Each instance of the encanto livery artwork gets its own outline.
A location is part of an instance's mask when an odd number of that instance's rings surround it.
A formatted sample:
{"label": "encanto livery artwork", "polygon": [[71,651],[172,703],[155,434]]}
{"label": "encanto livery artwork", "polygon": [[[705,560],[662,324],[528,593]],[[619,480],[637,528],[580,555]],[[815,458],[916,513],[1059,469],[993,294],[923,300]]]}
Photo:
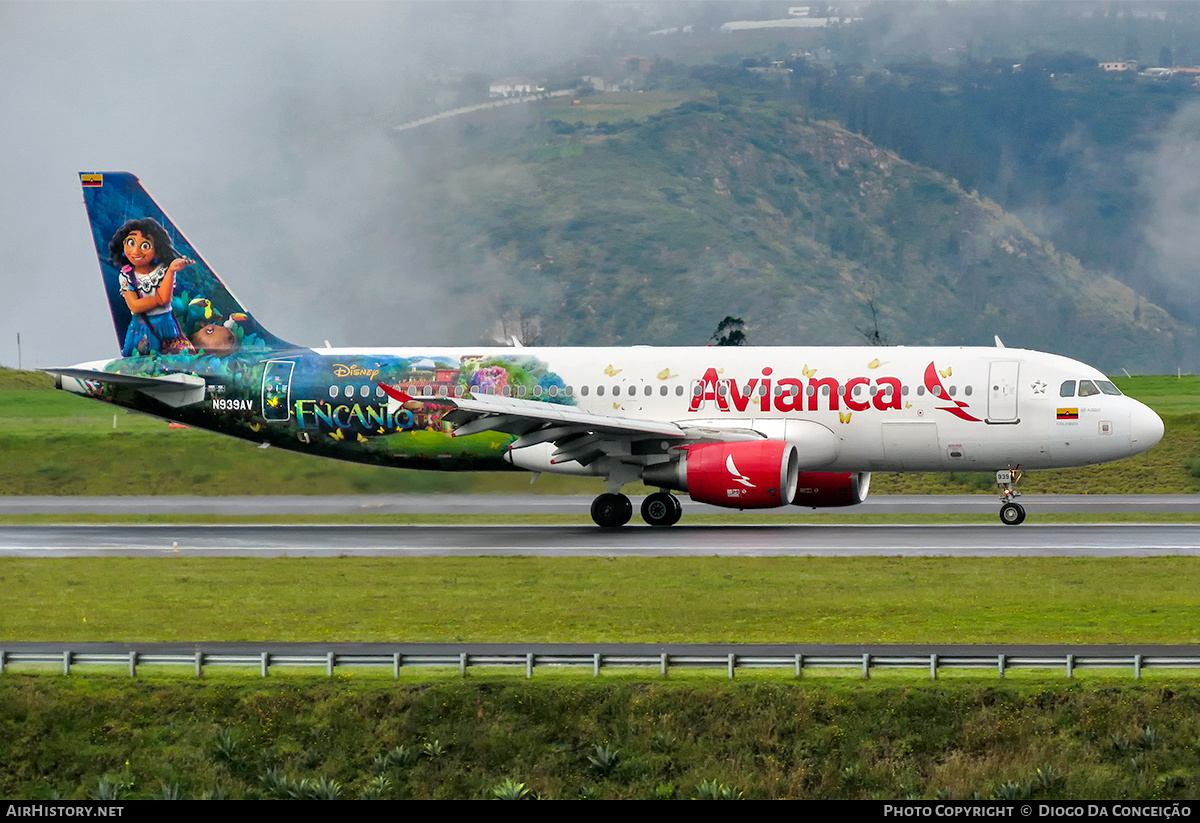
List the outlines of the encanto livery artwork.
{"label": "encanto livery artwork", "polygon": [[264,329],[230,292],[131,173],[90,173],[80,175],[85,201],[122,358],[103,362],[102,371],[131,378],[161,379],[164,374],[188,378],[165,387],[135,382],[85,380],[89,395],[98,399],[246,439],[355,461],[398,466],[447,469],[513,469],[501,456],[513,436],[495,432],[456,440],[442,418],[450,407],[414,402],[398,405],[377,385],[382,382],[407,392],[459,395],[475,392],[514,393],[552,403],[570,403],[562,382],[543,361],[521,354],[449,356],[363,356],[361,352],[335,356],[314,356],[314,350],[287,343]]}
{"label": "encanto livery artwork", "polygon": [[683,511],[676,490],[699,502],[736,509],[850,506],[865,500],[872,471],[995,471],[1001,491],[1000,521],[1015,526],[1026,518],[1013,485],[1023,469],[1069,467],[1118,459],[1149,449],[1163,437],[1162,420],[1089,366],[1057,355],[1003,347],[836,347],[683,347],[338,349],[300,347],[271,334],[232,294],[131,173],[103,172],[80,177],[121,357],[51,369],[60,388],[131,409],[265,445],[358,462],[417,469],[456,470],[519,469],[600,477],[609,489],[592,502],[591,516],[600,527],[622,527],[634,511],[622,488],[637,481],[659,489],[642,500],[641,517],[652,526],[673,526]]}

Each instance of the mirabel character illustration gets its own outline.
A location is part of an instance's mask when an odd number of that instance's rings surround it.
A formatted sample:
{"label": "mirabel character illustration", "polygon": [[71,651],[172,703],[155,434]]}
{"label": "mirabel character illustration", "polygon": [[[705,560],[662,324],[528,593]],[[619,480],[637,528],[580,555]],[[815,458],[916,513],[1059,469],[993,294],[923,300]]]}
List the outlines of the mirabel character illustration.
{"label": "mirabel character illustration", "polygon": [[128,221],[118,230],[111,241],[109,250],[112,263],[120,269],[119,281],[121,292],[133,317],[128,327],[122,349],[123,357],[155,353],[174,354],[194,352],[194,348],[182,332],[171,308],[176,274],[192,261],[177,255],[165,230],[152,217]]}

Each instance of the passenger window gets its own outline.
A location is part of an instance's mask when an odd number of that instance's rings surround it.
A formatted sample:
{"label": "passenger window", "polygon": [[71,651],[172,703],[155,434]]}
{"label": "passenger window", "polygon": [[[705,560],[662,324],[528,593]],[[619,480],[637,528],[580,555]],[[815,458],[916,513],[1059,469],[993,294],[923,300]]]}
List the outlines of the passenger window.
{"label": "passenger window", "polygon": [[1078,397],[1087,397],[1100,394],[1100,390],[1095,385],[1092,381],[1088,380],[1079,380]]}
{"label": "passenger window", "polygon": [[925,390],[924,386],[918,386],[917,389],[917,395],[919,396],[923,396],[925,392]]}
{"label": "passenger window", "polygon": [[644,387],[644,395],[648,397],[652,395],[653,391],[652,386],[648,385]]}
{"label": "passenger window", "polygon": [[550,397],[556,397],[558,393],[558,387],[552,385],[548,387],[547,391]]}
{"label": "passenger window", "polygon": [[1073,397],[1075,393],[1075,380],[1067,380],[1062,383],[1060,387],[1060,397]]}
{"label": "passenger window", "polygon": [[676,385],[676,392],[675,392],[677,396],[682,396],[683,394],[683,387],[682,385],[678,385],[677,387]]}
{"label": "passenger window", "polygon": [[964,394],[967,396],[971,396],[972,392],[972,388],[970,385],[966,386],[964,390]]}
{"label": "passenger window", "polygon": [[660,396],[666,397],[668,394],[668,388],[665,384],[660,387]]}
{"label": "passenger window", "polygon": [[589,393],[589,388],[586,384],[580,388],[580,392],[581,396],[587,396]]}
{"label": "passenger window", "polygon": [[599,385],[596,390],[597,396],[603,396],[605,393],[605,388],[603,385]]}
{"label": "passenger window", "polygon": [[952,397],[956,395],[957,388],[954,384],[949,387],[949,395]]}
{"label": "passenger window", "polygon": [[534,397],[540,397],[543,392],[542,387],[539,385],[533,387],[533,393]]}
{"label": "passenger window", "polygon": [[335,398],[339,396],[339,387],[335,385],[330,386],[329,393],[331,398]]}

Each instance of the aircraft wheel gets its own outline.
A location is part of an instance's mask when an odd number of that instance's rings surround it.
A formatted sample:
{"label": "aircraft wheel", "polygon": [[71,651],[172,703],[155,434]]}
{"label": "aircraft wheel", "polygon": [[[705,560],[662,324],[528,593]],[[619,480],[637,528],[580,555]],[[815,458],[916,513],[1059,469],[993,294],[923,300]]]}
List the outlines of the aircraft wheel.
{"label": "aircraft wheel", "polygon": [[1000,521],[1006,525],[1019,525],[1025,520],[1026,514],[1025,509],[1019,504],[1012,502],[1004,504],[1000,510]]}
{"label": "aircraft wheel", "polygon": [[678,498],[671,494],[664,492],[657,492],[646,497],[641,504],[641,516],[649,525],[657,527],[669,527],[678,522],[682,513],[682,507]]}
{"label": "aircraft wheel", "polygon": [[632,516],[632,502],[623,494],[606,493],[598,496],[593,502],[591,508],[591,517],[597,525],[604,528],[618,528],[628,523]]}

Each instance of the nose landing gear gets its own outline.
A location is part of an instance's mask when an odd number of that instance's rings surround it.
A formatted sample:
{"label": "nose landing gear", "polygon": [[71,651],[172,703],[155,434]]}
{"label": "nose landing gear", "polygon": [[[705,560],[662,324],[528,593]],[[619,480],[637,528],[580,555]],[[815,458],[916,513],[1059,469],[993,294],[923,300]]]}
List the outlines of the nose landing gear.
{"label": "nose landing gear", "polygon": [[1012,470],[1001,470],[996,473],[996,484],[1001,487],[1000,499],[1002,503],[999,514],[1001,522],[1007,525],[1020,525],[1026,519],[1026,512],[1023,506],[1015,502],[1015,498],[1021,496],[1020,492],[1015,490],[1015,486],[1023,474],[1019,469]]}

